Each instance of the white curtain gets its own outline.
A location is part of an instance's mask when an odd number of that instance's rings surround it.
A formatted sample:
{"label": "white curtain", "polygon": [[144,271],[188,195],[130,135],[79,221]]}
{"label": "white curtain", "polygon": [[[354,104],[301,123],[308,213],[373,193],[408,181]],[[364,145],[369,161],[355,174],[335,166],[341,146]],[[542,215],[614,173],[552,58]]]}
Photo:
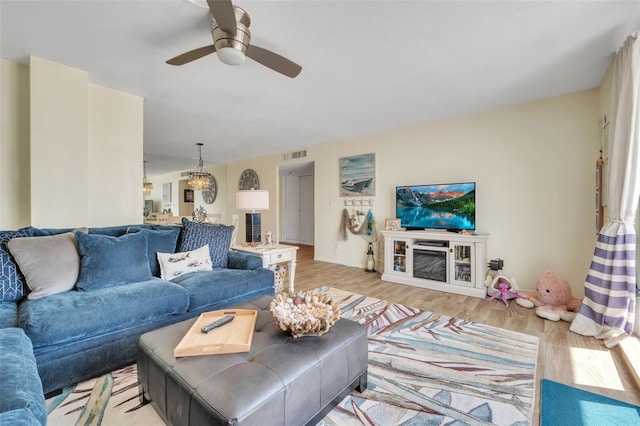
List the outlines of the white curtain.
{"label": "white curtain", "polygon": [[616,55],[613,65],[609,155],[608,218],[598,237],[591,265],[585,283],[585,297],[582,305],[570,328],[573,332],[602,339],[608,347],[616,345],[619,337],[625,334],[630,335],[633,330],[636,286],[636,236],[634,224],[640,193],[640,44],[637,31],[627,39]]}

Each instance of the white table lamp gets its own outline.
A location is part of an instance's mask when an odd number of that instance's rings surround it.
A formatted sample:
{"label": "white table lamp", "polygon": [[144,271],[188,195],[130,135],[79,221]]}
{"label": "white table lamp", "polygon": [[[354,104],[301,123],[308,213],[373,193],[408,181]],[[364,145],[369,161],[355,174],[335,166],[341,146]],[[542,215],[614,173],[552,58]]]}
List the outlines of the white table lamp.
{"label": "white table lamp", "polygon": [[236,207],[240,210],[249,210],[250,212],[246,213],[246,242],[255,243],[261,242],[261,214],[256,212],[256,210],[269,210],[269,190],[242,190],[236,192]]}

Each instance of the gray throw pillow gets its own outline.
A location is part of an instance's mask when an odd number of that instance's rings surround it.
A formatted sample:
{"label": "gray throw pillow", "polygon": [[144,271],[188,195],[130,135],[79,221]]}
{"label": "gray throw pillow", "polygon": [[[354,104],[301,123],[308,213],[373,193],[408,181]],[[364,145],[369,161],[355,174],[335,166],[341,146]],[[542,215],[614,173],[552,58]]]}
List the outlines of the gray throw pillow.
{"label": "gray throw pillow", "polygon": [[[32,300],[67,291],[73,289],[78,278],[80,267],[80,260],[75,237],[73,232],[49,236],[18,238],[13,239],[6,244],[8,248],[14,258],[25,278],[27,285],[31,291],[26,298]],[[82,231],[86,232],[86,228]]]}

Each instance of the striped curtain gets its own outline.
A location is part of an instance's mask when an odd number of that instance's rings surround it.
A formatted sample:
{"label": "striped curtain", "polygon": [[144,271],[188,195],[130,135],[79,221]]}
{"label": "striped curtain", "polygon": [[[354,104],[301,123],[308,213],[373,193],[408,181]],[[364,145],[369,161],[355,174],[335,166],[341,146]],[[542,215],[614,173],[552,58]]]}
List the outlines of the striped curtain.
{"label": "striped curtain", "polygon": [[609,158],[608,213],[607,221],[600,232],[588,274],[585,281],[585,298],[570,328],[573,332],[602,339],[607,347],[615,346],[621,336],[632,334],[634,323],[636,287],[636,235],[634,222],[640,195],[640,44],[637,32],[628,37],[617,53],[613,63]]}

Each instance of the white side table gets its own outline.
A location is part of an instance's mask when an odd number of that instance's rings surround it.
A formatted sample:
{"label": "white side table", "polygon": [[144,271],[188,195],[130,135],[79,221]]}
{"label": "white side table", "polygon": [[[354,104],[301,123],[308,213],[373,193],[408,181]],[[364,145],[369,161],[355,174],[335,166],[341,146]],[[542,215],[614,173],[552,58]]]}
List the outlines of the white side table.
{"label": "white side table", "polygon": [[296,262],[296,253],[299,247],[288,245],[280,244],[264,245],[262,244],[255,247],[234,246],[232,249],[237,251],[244,252],[256,255],[262,258],[263,267],[268,268],[280,263],[288,262],[289,284],[289,290],[292,294],[294,291],[294,285]]}

